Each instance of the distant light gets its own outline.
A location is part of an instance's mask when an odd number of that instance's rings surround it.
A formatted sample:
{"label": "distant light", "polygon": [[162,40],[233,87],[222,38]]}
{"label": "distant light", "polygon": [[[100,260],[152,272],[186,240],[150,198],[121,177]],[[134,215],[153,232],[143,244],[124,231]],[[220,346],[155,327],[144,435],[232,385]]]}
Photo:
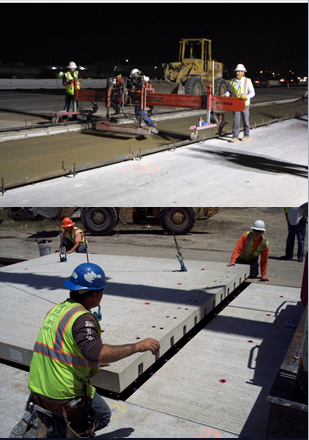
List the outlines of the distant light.
{"label": "distant light", "polygon": [[53,66],[51,69],[54,70],[58,69],[57,68]]}
{"label": "distant light", "polygon": [[154,66],[155,69],[157,69],[157,66]]}
{"label": "distant light", "polygon": [[260,72],[261,73],[263,73],[262,69]]}
{"label": "distant light", "polygon": [[126,58],[126,62],[129,62],[128,58],[127,60]]}
{"label": "distant light", "polygon": [[81,70],[86,70],[86,68],[81,66],[80,69]]}

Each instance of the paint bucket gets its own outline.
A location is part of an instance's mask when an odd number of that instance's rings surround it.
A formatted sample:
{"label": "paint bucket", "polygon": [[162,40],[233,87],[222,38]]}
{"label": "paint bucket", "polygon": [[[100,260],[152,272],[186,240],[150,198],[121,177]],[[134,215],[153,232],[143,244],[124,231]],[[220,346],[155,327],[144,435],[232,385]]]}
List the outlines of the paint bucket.
{"label": "paint bucket", "polygon": [[42,256],[47,255],[51,253],[51,244],[50,246],[51,241],[45,240],[40,240],[42,241],[37,241],[39,248],[40,256]]}

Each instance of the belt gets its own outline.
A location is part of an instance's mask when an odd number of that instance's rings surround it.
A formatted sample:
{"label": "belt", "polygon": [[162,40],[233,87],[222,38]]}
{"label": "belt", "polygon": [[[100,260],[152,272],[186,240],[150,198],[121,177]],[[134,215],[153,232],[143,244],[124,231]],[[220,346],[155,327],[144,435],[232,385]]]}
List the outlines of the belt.
{"label": "belt", "polygon": [[48,400],[44,399],[45,398],[36,394],[32,393],[31,400],[32,400],[37,404],[42,407],[50,411],[57,411],[62,413],[63,411],[63,406],[65,406],[67,402],[69,402],[71,399],[60,402],[55,402],[57,401],[52,402]]}

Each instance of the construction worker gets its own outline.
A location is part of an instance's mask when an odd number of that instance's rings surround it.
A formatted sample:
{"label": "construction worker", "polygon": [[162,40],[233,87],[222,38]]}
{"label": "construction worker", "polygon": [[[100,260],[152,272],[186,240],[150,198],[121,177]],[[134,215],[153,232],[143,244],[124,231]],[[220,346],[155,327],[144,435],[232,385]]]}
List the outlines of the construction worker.
{"label": "construction worker", "polygon": [[297,256],[298,262],[303,262],[303,258],[305,242],[306,230],[306,226],[308,215],[308,203],[305,203],[299,207],[286,207],[284,211],[287,222],[288,230],[288,234],[286,242],[286,248],[285,255],[280,258],[283,260],[289,260],[293,259],[293,253],[294,249],[295,237],[297,237],[298,247]]}
{"label": "construction worker", "polygon": [[[147,81],[149,81],[149,77],[142,75],[140,71],[136,68],[133,68],[130,74],[131,84],[131,86],[137,89],[141,89],[142,81],[142,80]],[[147,110],[143,110],[143,119],[149,127],[155,127],[157,125],[150,117],[146,111]],[[140,120],[141,116],[141,109],[140,105],[136,105],[135,108],[135,115],[138,121]],[[157,134],[158,130],[154,128],[153,128],[151,133]]]}
{"label": "construction worker", "polygon": [[61,237],[61,243],[59,249],[54,252],[60,252],[63,247],[67,248],[66,249],[66,253],[69,254],[75,252],[82,253],[86,253],[87,241],[81,229],[75,226],[74,227],[75,223],[69,218],[64,218],[62,222],[61,226],[64,230]]}
{"label": "construction worker", "polygon": [[30,368],[28,386],[30,393],[26,408],[26,412],[21,420],[12,431],[10,437],[56,437],[60,438],[69,437],[94,437],[93,432],[101,429],[108,425],[111,415],[109,406],[90,383],[89,379],[99,372],[101,367],[105,366],[134,354],[149,351],[155,355],[160,347],[159,342],[151,337],[135,343],[120,345],[113,345],[103,344],[101,340],[101,329],[98,319],[90,310],[100,305],[106,285],[105,273],[101,267],[92,263],[82,263],[74,269],[70,278],[64,282],[64,287],[70,290],[70,297],[63,302],[56,305],[47,313],[35,343]]}
{"label": "construction worker", "polygon": [[257,277],[259,272],[259,256],[261,256],[261,281],[270,281],[266,276],[269,251],[269,243],[262,234],[266,231],[265,224],[262,220],[256,220],[251,228],[251,232],[249,231],[245,232],[238,241],[233,251],[230,262],[226,265],[227,267],[234,266],[236,264],[250,264],[250,277],[253,278]]}
{"label": "construction worker", "polygon": [[[64,74],[63,79],[63,86],[64,84],[66,90],[65,97],[65,105],[64,110],[65,112],[69,112],[71,102],[73,102],[73,111],[77,111],[78,107],[78,101],[74,101],[74,83],[73,81],[74,77],[77,81],[78,79],[77,87],[78,91],[81,87],[81,84],[82,78],[79,78],[79,73],[77,69],[77,66],[75,62],[71,61],[67,67],[69,70]],[[77,116],[75,114],[75,120]]]}
{"label": "construction worker", "polygon": [[250,101],[255,95],[255,91],[252,82],[250,78],[245,77],[246,67],[242,64],[238,64],[235,69],[236,77],[231,80],[229,85],[228,90],[223,96],[227,96],[238,97],[245,100],[245,112],[233,112],[233,138],[229,141],[234,143],[239,141],[240,120],[242,116],[244,127],[244,135],[241,140],[245,141],[249,140],[250,132],[249,113]]}

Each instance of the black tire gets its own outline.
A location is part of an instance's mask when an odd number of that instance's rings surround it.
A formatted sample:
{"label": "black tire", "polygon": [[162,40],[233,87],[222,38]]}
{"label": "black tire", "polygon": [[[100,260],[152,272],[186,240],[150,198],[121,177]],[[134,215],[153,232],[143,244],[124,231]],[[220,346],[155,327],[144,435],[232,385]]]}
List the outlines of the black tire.
{"label": "black tire", "polygon": [[186,81],[185,88],[185,94],[194,95],[202,95],[203,93],[203,85],[201,79],[198,77],[191,77]]}
{"label": "black tire", "polygon": [[171,234],[175,233],[175,235],[180,234],[185,234],[191,231],[191,230],[195,224],[196,217],[194,208],[182,208],[178,207],[176,208],[161,208],[159,213],[160,219],[160,225],[167,233]]}
{"label": "black tire", "polygon": [[107,235],[113,230],[116,225],[118,221],[118,216],[115,208],[84,208],[81,212],[81,219],[83,223],[86,230],[91,233],[95,235]]}
{"label": "black tire", "polygon": [[219,78],[215,80],[214,88],[215,88],[214,94],[218,96],[221,96],[225,94],[227,90],[226,80],[222,79]]}

